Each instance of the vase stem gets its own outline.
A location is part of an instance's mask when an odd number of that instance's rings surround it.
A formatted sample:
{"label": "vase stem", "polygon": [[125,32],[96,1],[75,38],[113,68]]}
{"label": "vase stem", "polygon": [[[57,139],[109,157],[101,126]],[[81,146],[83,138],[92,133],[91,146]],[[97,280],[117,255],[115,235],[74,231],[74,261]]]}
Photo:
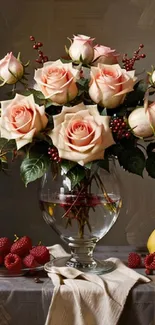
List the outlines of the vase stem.
{"label": "vase stem", "polygon": [[92,269],[96,267],[96,262],[93,257],[93,252],[96,245],[97,240],[95,237],[90,239],[85,239],[79,238],[81,239],[76,238],[72,238],[66,239],[68,242],[68,246],[70,247],[71,253],[71,257],[67,262],[67,266],[74,267],[80,269]]}

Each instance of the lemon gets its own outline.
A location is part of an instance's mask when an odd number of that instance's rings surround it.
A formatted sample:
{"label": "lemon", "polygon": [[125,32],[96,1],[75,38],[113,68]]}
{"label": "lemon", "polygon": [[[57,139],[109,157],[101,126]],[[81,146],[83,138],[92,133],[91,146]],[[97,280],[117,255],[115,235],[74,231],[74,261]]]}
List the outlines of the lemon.
{"label": "lemon", "polygon": [[155,230],[153,230],[153,231],[150,235],[147,241],[147,248],[149,252],[150,253],[154,253],[155,251]]}

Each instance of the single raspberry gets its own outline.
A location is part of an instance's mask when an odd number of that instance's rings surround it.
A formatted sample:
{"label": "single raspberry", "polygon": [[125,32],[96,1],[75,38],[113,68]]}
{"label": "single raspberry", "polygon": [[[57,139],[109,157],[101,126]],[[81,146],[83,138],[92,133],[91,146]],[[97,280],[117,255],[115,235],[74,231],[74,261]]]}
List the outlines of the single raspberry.
{"label": "single raspberry", "polygon": [[140,255],[134,252],[131,252],[128,256],[128,267],[132,268],[136,268],[141,266],[141,259]]}
{"label": "single raspberry", "polygon": [[49,251],[46,247],[42,245],[39,245],[35,247],[30,250],[30,254],[34,256],[35,260],[40,264],[42,265],[49,261],[50,260],[50,256]]}
{"label": "single raspberry", "polygon": [[0,255],[0,265],[3,265],[4,259],[2,255]]}
{"label": "single raspberry", "polygon": [[152,275],[152,270],[148,269],[145,269],[145,274],[148,275]]}
{"label": "single raspberry", "polygon": [[146,268],[146,269],[153,270],[155,270],[155,253],[150,253],[152,254],[148,254],[145,258],[144,260],[144,264]]}
{"label": "single raspberry", "polygon": [[4,263],[5,267],[10,271],[16,272],[20,272],[22,266],[22,262],[20,257],[16,254],[9,253],[9,254],[5,256]]}
{"label": "single raspberry", "polygon": [[0,255],[7,255],[10,251],[10,249],[12,244],[10,240],[8,239],[10,238],[5,237],[1,237],[0,240]]}
{"label": "single raspberry", "polygon": [[24,258],[22,261],[25,267],[26,266],[28,268],[34,268],[38,266],[38,264],[34,257],[35,256],[33,256],[30,254],[25,257]]}
{"label": "single raspberry", "polygon": [[24,236],[19,239],[15,241],[11,247],[11,252],[12,254],[16,254],[20,256],[21,257],[22,257],[26,256],[29,252],[29,251],[32,247],[32,243],[31,239],[27,236]]}

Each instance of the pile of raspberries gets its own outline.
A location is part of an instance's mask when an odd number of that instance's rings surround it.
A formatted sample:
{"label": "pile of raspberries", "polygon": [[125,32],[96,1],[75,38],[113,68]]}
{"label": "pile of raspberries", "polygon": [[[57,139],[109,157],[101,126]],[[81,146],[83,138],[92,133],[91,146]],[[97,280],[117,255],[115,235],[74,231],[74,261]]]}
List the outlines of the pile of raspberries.
{"label": "pile of raspberries", "polygon": [[135,252],[130,252],[128,256],[128,267],[133,268],[140,268],[144,267],[146,275],[150,275],[153,274],[153,270],[155,270],[155,252],[146,255],[142,261],[141,255]]}
{"label": "pile of raspberries", "polygon": [[23,236],[12,243],[9,238],[5,237],[1,237],[0,240],[0,266],[5,266],[9,271],[17,273],[21,273],[20,272],[22,268],[26,268],[33,269],[41,265],[43,265],[50,260],[50,256],[49,251],[46,247],[46,246],[41,245],[35,246],[32,247],[32,242],[29,236]]}

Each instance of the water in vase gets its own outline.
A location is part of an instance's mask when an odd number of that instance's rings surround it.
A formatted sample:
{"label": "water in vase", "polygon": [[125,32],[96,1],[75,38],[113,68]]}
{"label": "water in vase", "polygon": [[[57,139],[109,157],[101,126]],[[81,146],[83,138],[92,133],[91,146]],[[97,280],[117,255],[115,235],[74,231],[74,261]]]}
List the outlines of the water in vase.
{"label": "water in vase", "polygon": [[102,195],[82,195],[78,196],[74,195],[56,194],[56,195],[52,194],[48,195],[44,194],[41,198],[40,204],[43,216],[47,223],[59,233],[64,240],[69,237],[85,239],[93,237],[96,237],[96,241],[102,238],[109,230],[117,219],[122,203],[120,197],[113,194],[108,194],[106,198]]}

